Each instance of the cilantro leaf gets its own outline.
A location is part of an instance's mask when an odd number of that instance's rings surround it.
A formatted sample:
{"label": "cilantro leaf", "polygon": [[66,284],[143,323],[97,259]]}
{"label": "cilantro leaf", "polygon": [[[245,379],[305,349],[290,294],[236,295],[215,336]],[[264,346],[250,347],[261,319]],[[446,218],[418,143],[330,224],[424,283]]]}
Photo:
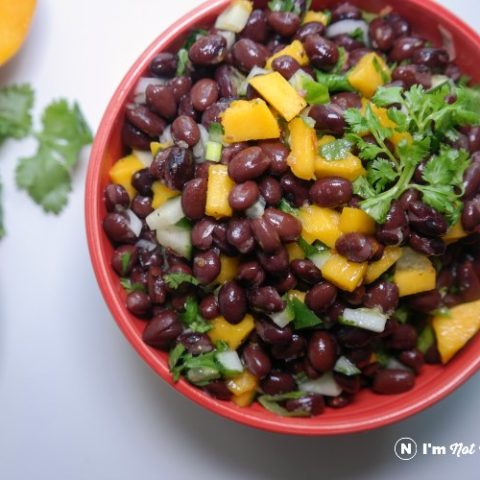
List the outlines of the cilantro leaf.
{"label": "cilantro leaf", "polygon": [[348,34],[350,37],[356,40],[361,42],[365,42],[366,39],[365,38],[364,30],[362,28],[358,27],[356,29]]}
{"label": "cilantro leaf", "polygon": [[309,244],[303,237],[300,237],[297,242],[299,246],[303,251],[306,257],[309,257],[314,255],[325,251],[329,249],[325,245],[318,241],[314,242],[313,244]]}
{"label": "cilantro leaf", "polygon": [[302,78],[302,89],[306,92],[305,99],[309,105],[313,105],[322,104],[328,103],[330,99],[329,92],[327,86],[321,83],[316,82],[307,75]]}
{"label": "cilantro leaf", "polygon": [[291,215],[295,216],[295,217],[299,215],[299,211],[298,209],[293,207],[286,199],[282,198],[278,206],[278,208],[282,211]]}
{"label": "cilantro leaf", "polygon": [[169,273],[164,276],[164,280],[169,287],[173,289],[177,289],[184,283],[188,283],[192,284],[196,286],[199,285],[199,281],[191,275],[183,273]]}
{"label": "cilantro leaf", "polygon": [[31,110],[34,102],[34,93],[32,89],[28,84],[22,85],[15,85],[4,87],[0,89],[0,144],[6,139],[11,138],[20,139],[24,137],[30,132],[32,124]]}
{"label": "cilantro leaf", "polygon": [[315,70],[316,78],[318,82],[323,84],[327,87],[330,92],[347,91],[351,92],[355,91],[351,85],[348,80],[347,75],[342,74],[338,73],[326,73],[319,70]]}
{"label": "cilantro leaf", "polygon": [[39,145],[35,155],[20,160],[16,170],[16,181],[19,188],[27,191],[32,198],[47,212],[58,214],[66,205],[68,194],[71,190],[71,176],[70,171],[75,165],[82,147],[90,143],[93,138],[79,107],[76,103],[70,108],[64,99],[51,103],[45,110],[42,117],[42,131],[36,134]]}
{"label": "cilantro leaf", "polygon": [[178,51],[177,55],[178,61],[177,65],[176,76],[184,76],[186,72],[188,65],[189,59],[188,55],[188,51],[184,48],[183,48]]}
{"label": "cilantro leaf", "polygon": [[353,183],[353,193],[365,199],[375,197],[377,193],[374,188],[373,189],[366,177],[360,175]]}
{"label": "cilantro leaf", "polygon": [[348,139],[338,139],[321,146],[320,151],[321,156],[327,161],[342,160],[346,158],[350,152],[352,144]]}
{"label": "cilantro leaf", "polygon": [[386,107],[395,104],[402,103],[403,101],[402,93],[403,89],[400,87],[386,87],[380,86],[377,90],[375,94],[371,99],[374,104],[380,107]]}
{"label": "cilantro leaf", "polygon": [[399,175],[397,171],[391,161],[382,158],[378,158],[369,164],[367,172],[367,177],[368,181],[373,187],[377,193],[381,192],[389,185],[398,178]]}
{"label": "cilantro leaf", "polygon": [[205,333],[211,330],[212,326],[202,317],[200,313],[198,304],[194,297],[188,297],[185,303],[185,312],[181,313],[181,318],[184,324],[194,332]]}
{"label": "cilantro leaf", "polygon": [[130,252],[126,251],[122,253],[120,258],[121,262],[121,270],[123,275],[125,275],[127,271],[128,267],[129,264],[131,260],[131,256]]}
{"label": "cilantro leaf", "polygon": [[143,284],[137,283],[132,283],[130,279],[128,278],[121,278],[120,281],[121,286],[124,288],[128,295],[129,294],[135,292],[135,291],[146,292],[146,289]]}

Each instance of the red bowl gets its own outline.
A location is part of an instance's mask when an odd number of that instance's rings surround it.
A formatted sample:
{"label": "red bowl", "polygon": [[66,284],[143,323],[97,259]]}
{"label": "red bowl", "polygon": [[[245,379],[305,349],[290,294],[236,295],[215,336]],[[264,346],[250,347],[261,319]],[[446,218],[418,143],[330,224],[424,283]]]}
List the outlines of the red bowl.
{"label": "red bowl", "polygon": [[[174,50],[180,46],[188,30],[194,27],[210,25],[218,14],[229,4],[229,0],[214,0],[206,2],[182,18],[158,37],[139,58],[129,71],[114,94],[105,113],[94,142],[87,175],[85,198],[87,236],[91,258],[97,279],[104,297],[117,323],[131,344],[146,362],[171,386],[198,404],[220,415],[250,426],[266,430],[291,434],[312,435],[331,435],[365,431],[395,422],[419,412],[443,398],[473,375],[480,368],[480,336],[475,337],[447,366],[426,366],[416,382],[414,389],[406,393],[393,396],[380,396],[366,390],[357,395],[354,403],[344,409],[336,410],[329,409],[322,415],[312,418],[284,418],[273,415],[256,404],[246,408],[240,408],[230,402],[217,401],[183,380],[173,384],[168,367],[166,354],[153,349],[144,344],[141,337],[144,323],[130,314],[125,307],[125,294],[110,264],[112,248],[102,229],[102,220],[106,213],[101,193],[108,182],[108,169],[124,153],[120,137],[120,131],[126,103],[138,80],[146,70],[153,57],[160,51]],[[431,0],[352,0],[353,3],[367,10],[378,12],[388,6],[407,18],[415,31],[420,32],[435,44],[441,44],[440,24],[451,33],[457,52],[456,61],[466,74],[480,82],[480,37],[469,27],[450,12]],[[314,8],[328,8],[335,0],[313,0]],[[255,1],[256,6],[264,6],[267,1]]]}

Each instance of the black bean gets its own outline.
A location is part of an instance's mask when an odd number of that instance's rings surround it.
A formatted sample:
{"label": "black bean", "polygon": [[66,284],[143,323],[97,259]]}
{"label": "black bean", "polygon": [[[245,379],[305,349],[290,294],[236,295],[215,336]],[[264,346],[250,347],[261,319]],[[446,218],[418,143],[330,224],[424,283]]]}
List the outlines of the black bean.
{"label": "black bean", "polygon": [[285,307],[285,303],[281,297],[276,289],[270,286],[266,286],[262,287],[253,289],[248,292],[248,300],[249,304],[252,309],[261,310],[267,312],[278,312],[282,311]]}
{"label": "black bean", "polygon": [[315,128],[325,133],[329,133],[336,136],[340,136],[344,133],[346,125],[342,109],[337,104],[328,104],[324,105],[315,105],[310,109],[309,116],[315,120]]}
{"label": "black bean", "polygon": [[408,216],[410,224],[416,231],[424,235],[431,236],[442,236],[448,231],[448,224],[445,218],[434,209],[431,207],[421,202],[417,201],[409,204],[408,209]]}
{"label": "black bean", "polygon": [[240,34],[242,38],[246,38],[258,43],[262,44],[266,42],[269,33],[268,28],[266,15],[264,11],[260,9],[254,9],[249,18],[245,27]]}
{"label": "black bean", "polygon": [[131,124],[139,130],[151,137],[157,137],[162,134],[166,126],[165,120],[151,111],[146,107],[142,105],[134,105],[126,107],[126,117]]}
{"label": "black bean", "polygon": [[271,349],[271,353],[274,358],[278,360],[291,361],[304,356],[305,354],[307,343],[304,337],[298,334],[294,333],[291,340],[288,344],[282,345],[274,345]]}
{"label": "black bean", "polygon": [[397,308],[399,300],[399,291],[397,286],[393,283],[381,280],[368,288],[365,296],[364,305],[367,308],[380,308],[385,313],[390,314]]}
{"label": "black bean", "polygon": [[216,399],[225,401],[229,401],[233,395],[223,381],[219,380],[214,380],[205,386],[204,389],[209,395]]}
{"label": "black bean", "polygon": [[319,282],[323,279],[320,271],[311,260],[305,259],[296,259],[291,262],[291,268],[293,273],[299,280],[310,284],[314,284]]}
{"label": "black bean", "polygon": [[157,313],[149,322],[143,332],[142,338],[145,343],[150,346],[162,350],[169,350],[183,330],[182,325],[176,313],[171,310],[164,310]]}
{"label": "black bean", "polygon": [[174,94],[174,90],[171,86],[165,85],[149,85],[146,89],[146,102],[149,108],[166,119],[171,119],[177,114],[177,101]]}
{"label": "black bean", "polygon": [[280,203],[282,195],[282,191],[279,181],[273,177],[269,176],[263,179],[258,185],[259,190],[267,205],[270,206],[276,206]]}
{"label": "black bean", "polygon": [[464,203],[464,207],[461,219],[463,227],[467,232],[471,232],[475,230],[480,224],[480,195],[477,196],[469,200]]}
{"label": "black bean", "polygon": [[429,256],[440,256],[444,254],[446,249],[445,243],[439,238],[434,238],[424,237],[419,235],[415,233],[411,233],[408,240],[409,246],[416,251],[422,254]]}
{"label": "black bean", "polygon": [[291,340],[292,336],[292,332],[291,327],[287,325],[285,328],[281,328],[274,324],[271,320],[264,316],[256,318],[255,325],[256,332],[262,341],[269,344],[274,345],[288,344]]}
{"label": "black bean", "polygon": [[361,10],[357,7],[347,2],[342,2],[334,7],[332,10],[332,23],[337,22],[341,20],[348,19],[362,19],[362,14]]}
{"label": "black bean", "polygon": [[424,65],[428,67],[433,71],[439,72],[444,71],[449,62],[449,56],[446,50],[442,48],[423,48],[416,50],[412,57],[412,64]]}
{"label": "black bean", "polygon": [[316,181],[311,188],[309,193],[310,201],[321,207],[335,208],[349,202],[353,194],[353,187],[351,182],[346,179],[338,177],[326,177],[328,178],[323,178]]}
{"label": "black bean", "polygon": [[424,292],[414,295],[410,296],[408,302],[410,307],[415,310],[425,313],[430,313],[437,309],[440,305],[442,301],[442,297],[441,293],[437,290],[431,290],[433,291]]}
{"label": "black bean", "polygon": [[265,209],[264,218],[277,232],[282,242],[293,242],[299,239],[302,230],[302,226],[299,220],[292,215],[272,207]]}
{"label": "black bean", "polygon": [[225,59],[227,43],[225,38],[223,36],[216,34],[212,34],[214,35],[202,36],[189,48],[189,58],[193,64],[201,66],[217,65]]}
{"label": "black bean", "polygon": [[119,276],[123,277],[127,276],[131,273],[132,269],[136,263],[138,258],[138,254],[136,246],[130,245],[122,245],[116,249],[113,254],[111,263],[113,268]]}
{"label": "black bean", "polygon": [[122,127],[121,136],[123,144],[133,149],[142,150],[146,151],[150,149],[150,143],[152,140],[149,136],[128,122],[124,122]]}
{"label": "black bean", "polygon": [[222,64],[216,69],[215,74],[215,80],[218,86],[218,92],[220,97],[227,98],[232,98],[237,96],[237,88],[233,79],[233,69],[230,65]]}
{"label": "black bean", "polygon": [[127,217],[122,214],[116,213],[110,213],[103,219],[103,227],[105,232],[112,242],[121,243],[135,243],[137,237],[131,229]]}
{"label": "black bean", "polygon": [[348,233],[341,236],[336,242],[335,247],[338,252],[352,262],[362,263],[371,260],[377,249],[377,242],[373,237],[369,237],[363,234],[354,232],[356,233]]}
{"label": "black bean", "polygon": [[236,276],[236,280],[244,287],[255,288],[260,286],[265,280],[265,272],[257,261],[248,261],[239,265]]}
{"label": "black bean", "polygon": [[120,209],[128,208],[130,203],[130,199],[128,194],[126,190],[122,185],[116,184],[108,184],[104,190],[103,197],[104,201],[107,211],[111,212],[115,210]]}
{"label": "black bean", "polygon": [[273,175],[281,175],[287,172],[289,167],[288,166],[287,160],[289,153],[289,149],[285,145],[280,142],[268,141],[262,142],[259,145],[263,152],[270,160],[270,173]]}
{"label": "black bean", "polygon": [[192,81],[190,77],[182,76],[180,77],[176,77],[169,81],[169,85],[173,94],[173,98],[174,98],[176,102],[179,102],[183,96],[190,92],[192,85]]}
{"label": "black bean", "polygon": [[221,288],[218,295],[218,300],[220,312],[229,323],[236,324],[240,323],[244,318],[247,311],[247,298],[244,289],[238,285],[235,281],[228,281]]}
{"label": "black bean", "polygon": [[212,320],[220,315],[220,312],[217,299],[213,294],[207,296],[202,299],[199,305],[199,309],[202,317],[208,320]]}
{"label": "black bean", "polygon": [[306,295],[305,300],[305,304],[313,311],[317,314],[322,314],[326,310],[334,303],[337,296],[337,288],[333,285],[327,282],[320,282],[311,288]]}
{"label": "black bean", "polygon": [[231,160],[228,165],[228,174],[235,182],[240,183],[244,182],[248,180],[252,180],[262,175],[270,167],[270,160],[259,147],[250,147],[243,150],[236,154]]}
{"label": "black bean", "polygon": [[369,33],[373,47],[382,51],[385,52],[389,50],[393,47],[395,39],[395,35],[393,27],[388,23],[381,17],[378,17],[370,22],[369,29]]}
{"label": "black bean", "polygon": [[126,302],[126,306],[129,311],[136,316],[142,317],[149,313],[151,306],[151,302],[149,296],[145,292],[139,291],[135,291],[128,294]]}
{"label": "black bean", "polygon": [[249,221],[247,218],[232,218],[228,223],[226,235],[227,240],[230,245],[238,250],[240,253],[245,254],[252,252],[255,247],[255,241]]}
{"label": "black bean", "polygon": [[207,180],[203,178],[195,178],[187,182],[183,188],[181,201],[182,209],[187,217],[193,220],[198,220],[202,219],[205,213],[206,198],[207,192]]}
{"label": "black bean", "polygon": [[351,375],[349,376],[338,373],[334,373],[334,378],[337,384],[341,387],[343,392],[350,394],[355,394],[359,392],[361,388],[361,381],[359,375]]}
{"label": "black bean", "polygon": [[207,353],[213,350],[214,347],[208,335],[194,332],[190,332],[181,334],[178,340],[185,348],[187,352],[193,355],[197,355]]}
{"label": "black bean", "polygon": [[152,196],[153,194],[152,189],[151,189],[154,179],[150,172],[148,168],[145,168],[134,173],[131,181],[132,185],[141,195],[146,196]]}
{"label": "black bean", "polygon": [[310,36],[314,35],[318,35],[323,36],[325,32],[325,27],[322,23],[318,22],[308,22],[300,27],[297,31],[294,38],[302,42],[304,42]]}
{"label": "black bean", "polygon": [[315,416],[320,414],[324,412],[325,406],[325,402],[322,395],[315,394],[311,394],[298,399],[290,399],[285,403],[285,407],[288,411],[292,412],[296,412],[300,411],[305,413],[311,416]]}
{"label": "black bean", "polygon": [[[347,34],[343,34],[337,36],[332,39],[339,49],[340,47],[344,48],[347,52],[351,52],[358,49],[364,48],[365,46],[364,42],[360,40],[354,38]],[[345,65],[342,70],[345,69],[346,65]]]}
{"label": "black bean", "polygon": [[[193,178],[195,172],[194,169],[194,161],[190,150],[177,147],[171,147],[166,150],[166,157],[164,177],[166,183],[169,188],[177,190],[182,190],[184,184]],[[153,173],[151,167],[150,171]]]}
{"label": "black bean", "polygon": [[191,98],[193,107],[198,111],[202,112],[206,110],[209,106],[213,105],[218,99],[219,92],[217,83],[213,79],[204,78],[195,83],[191,91]]}
{"label": "black bean", "polygon": [[331,102],[336,105],[340,107],[342,110],[346,110],[350,108],[354,108],[361,109],[362,107],[361,97],[357,94],[352,92],[342,92],[337,94],[336,94],[331,97]]}
{"label": "black bean", "polygon": [[400,245],[407,239],[409,234],[408,219],[404,210],[400,202],[396,201],[392,205],[388,214],[385,222],[378,230],[376,236],[379,241],[387,245]]}
{"label": "black bean", "polygon": [[268,11],[267,15],[267,19],[268,23],[272,29],[283,37],[290,37],[295,34],[301,23],[299,16],[291,12],[278,12]]}
{"label": "black bean", "polygon": [[277,278],[287,274],[289,266],[289,257],[288,252],[282,244],[277,250],[268,253],[260,251],[255,252],[259,261],[263,269],[269,274]]}
{"label": "black bean", "polygon": [[268,395],[276,395],[289,392],[296,389],[296,384],[293,375],[286,372],[278,371],[272,371],[261,383],[261,387],[264,393]]}
{"label": "black bean", "polygon": [[221,267],[219,255],[214,249],[198,253],[194,256],[193,263],[193,273],[197,280],[203,285],[207,285],[211,283],[216,279],[220,272]]}
{"label": "black bean", "polygon": [[419,351],[420,350],[416,349],[407,350],[400,353],[399,358],[400,362],[414,370],[415,374],[419,374],[425,362],[423,353]]}
{"label": "black bean", "polygon": [[244,38],[237,41],[232,48],[232,54],[235,65],[241,70],[246,73],[249,73],[255,66],[263,68],[269,55],[267,48],[263,45],[246,38]]}
{"label": "black bean", "polygon": [[398,350],[407,350],[415,348],[417,340],[418,335],[415,329],[412,325],[408,324],[398,324],[393,330],[392,334],[388,337],[386,341],[389,347]]}
{"label": "black bean", "polygon": [[197,222],[194,226],[192,230],[191,236],[192,240],[192,245],[196,248],[203,250],[207,250],[212,246],[213,242],[213,234],[216,224],[212,219],[208,218],[204,218]]}
{"label": "black bean", "polygon": [[249,208],[259,199],[260,193],[259,189],[257,185],[254,181],[246,181],[246,182],[238,184],[232,189],[229,195],[229,203],[232,209],[236,211],[243,211]]}
{"label": "black bean", "polygon": [[401,65],[395,68],[392,73],[392,78],[395,82],[396,80],[402,81],[407,89],[411,88],[412,86],[417,84],[422,86],[426,89],[431,88],[432,84],[432,76],[429,68],[423,65],[413,65]]}
{"label": "black bean", "polygon": [[172,124],[171,129],[173,139],[177,143],[181,142],[186,144],[187,146],[192,147],[198,143],[200,139],[200,131],[198,126],[196,122],[191,117],[183,115],[176,118]]}
{"label": "black bean", "polygon": [[175,73],[177,69],[178,60],[177,59],[177,55],[169,52],[161,52],[154,57],[150,64],[150,71],[155,75],[161,77],[172,77]]}
{"label": "black bean", "polygon": [[396,394],[405,392],[413,388],[415,381],[414,374],[406,370],[394,369],[379,370],[374,377],[372,387],[373,391],[380,394]]}
{"label": "black bean", "polygon": [[131,208],[134,213],[141,219],[146,218],[154,210],[152,206],[152,198],[147,196],[136,195],[132,201]]}
{"label": "black bean", "polygon": [[271,361],[267,353],[256,343],[250,343],[244,348],[242,356],[243,360],[248,371],[258,378],[261,379],[265,378],[270,372],[272,367]]}
{"label": "black bean", "polygon": [[334,339],[331,334],[323,331],[315,331],[312,335],[308,343],[307,356],[312,366],[319,372],[324,372],[332,370],[336,360],[336,344]]}
{"label": "black bean", "polygon": [[281,243],[280,238],[276,230],[272,228],[271,224],[263,218],[256,218],[251,220],[250,225],[255,239],[259,245],[265,252],[269,253],[273,253],[279,248]]}
{"label": "black bean", "polygon": [[396,13],[391,12],[384,17],[387,22],[393,27],[395,36],[398,37],[402,37],[410,34],[410,26],[408,22],[405,18]]}
{"label": "black bean", "polygon": [[466,260],[460,264],[457,268],[457,280],[460,290],[461,295],[464,302],[472,302],[476,300],[480,299],[480,280],[475,271],[473,264],[470,260]]}
{"label": "black bean", "polygon": [[337,64],[339,57],[338,47],[331,41],[324,38],[319,35],[312,35],[307,37],[304,43],[305,50],[311,62],[312,66],[324,70],[329,70]]}
{"label": "black bean", "polygon": [[293,204],[293,206],[298,208],[302,206],[308,200],[309,196],[309,182],[296,178],[292,173],[288,173],[283,175],[280,182],[284,195],[287,200]]}
{"label": "black bean", "polygon": [[396,40],[392,49],[389,55],[391,60],[395,62],[401,62],[405,60],[411,59],[415,52],[423,47],[425,43],[423,39],[416,37],[403,37]]}
{"label": "black bean", "polygon": [[272,65],[272,69],[277,72],[281,74],[285,79],[289,80],[300,68],[300,64],[292,57],[288,55],[281,55],[273,60]]}

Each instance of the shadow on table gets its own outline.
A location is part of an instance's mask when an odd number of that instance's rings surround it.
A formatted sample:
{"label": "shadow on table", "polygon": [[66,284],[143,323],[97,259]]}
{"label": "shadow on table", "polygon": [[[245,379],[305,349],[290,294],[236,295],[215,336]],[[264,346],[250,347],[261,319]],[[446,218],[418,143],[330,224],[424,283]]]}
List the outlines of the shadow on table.
{"label": "shadow on table", "polygon": [[[160,433],[165,420],[174,423],[177,429],[182,429],[189,447],[204,453],[206,459],[222,458],[222,463],[229,463],[232,473],[244,474],[245,478],[306,479],[333,478],[337,480],[358,478],[371,475],[373,479],[377,470],[385,471],[385,464],[399,461],[394,457],[393,448],[395,440],[403,436],[411,436],[420,439],[438,439],[445,427],[444,420],[454,416],[456,410],[463,408],[463,404],[473,401],[475,395],[469,394],[467,390],[475,388],[473,382],[462,387],[463,393],[457,392],[447,399],[423,413],[400,423],[369,432],[347,436],[324,438],[310,438],[281,435],[255,430],[221,418],[194,405],[151,375],[149,371],[144,371],[142,382],[163,405],[156,420],[159,424]],[[443,422],[438,422],[438,415],[441,411]]]}

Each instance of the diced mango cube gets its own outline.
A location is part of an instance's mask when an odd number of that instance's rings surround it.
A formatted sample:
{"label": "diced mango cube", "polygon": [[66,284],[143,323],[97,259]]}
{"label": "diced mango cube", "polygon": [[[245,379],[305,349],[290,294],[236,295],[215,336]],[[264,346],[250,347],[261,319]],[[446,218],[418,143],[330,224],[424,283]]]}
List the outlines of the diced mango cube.
{"label": "diced mango cube", "polygon": [[395,247],[389,246],[385,248],[382,258],[377,261],[373,262],[368,265],[367,271],[365,277],[365,283],[369,284],[373,282],[377,279],[390,268],[395,264],[402,255],[402,247]]}
{"label": "diced mango cube", "polygon": [[277,72],[261,75],[251,78],[249,82],[252,87],[271,105],[283,116],[286,121],[290,121],[300,113],[307,105],[307,103],[281,74]]}
{"label": "diced mango cube", "polygon": [[349,233],[362,233],[368,235],[373,235],[375,232],[375,220],[360,208],[344,207],[340,216],[340,229],[344,234]]}
{"label": "diced mango cube", "polygon": [[293,42],[282,49],[270,57],[267,61],[265,69],[272,69],[272,61],[281,56],[287,55],[291,57],[297,61],[301,66],[305,66],[310,62],[302,44],[299,40],[294,40]]}
{"label": "diced mango cube", "polygon": [[223,341],[227,343],[232,350],[236,350],[243,342],[255,327],[253,318],[251,315],[247,314],[240,323],[233,325],[226,321],[224,317],[220,316],[210,321],[212,328],[208,333],[211,340],[214,344],[218,341]]}
{"label": "diced mango cube", "polygon": [[297,259],[303,259],[305,258],[305,254],[303,250],[298,244],[299,243],[290,243],[286,245],[286,247],[289,257],[290,262]]}
{"label": "diced mango cube", "polygon": [[225,132],[224,141],[228,143],[233,143],[253,140],[270,139],[275,139],[280,137],[280,129],[277,121],[275,117],[264,101],[260,99],[248,100],[238,100],[231,103],[230,107],[224,111],[221,118],[221,122]]}
{"label": "diced mango cube", "polygon": [[467,236],[468,236],[468,234],[464,229],[461,221],[458,221],[455,225],[451,226],[443,238],[443,241],[448,245],[454,243],[463,238]]}
{"label": "diced mango cube", "polygon": [[443,363],[447,363],[480,329],[480,300],[456,306],[450,309],[450,316],[437,316],[433,318],[432,324],[436,337],[438,350]]}
{"label": "diced mango cube", "polygon": [[322,275],[325,279],[339,288],[346,291],[351,292],[353,291],[362,284],[368,264],[351,262],[344,257],[338,254],[333,254],[321,268]]}
{"label": "diced mango cube", "polygon": [[401,297],[432,290],[436,287],[436,270],[427,256],[418,253],[407,247],[404,247],[400,258],[397,262],[393,280],[399,289],[399,294]]}
{"label": "diced mango cube", "polygon": [[304,24],[308,23],[315,22],[321,23],[326,26],[329,22],[329,18],[325,13],[308,10],[305,15],[302,23]]}
{"label": "diced mango cube", "polygon": [[222,254],[220,256],[221,268],[220,273],[216,279],[215,279],[214,283],[222,284],[226,282],[230,281],[234,279],[236,275],[238,270],[239,260],[237,257],[230,257]]}
{"label": "diced mango cube", "polygon": [[208,172],[207,194],[206,205],[206,215],[211,216],[215,218],[230,217],[233,213],[228,200],[229,195],[235,184],[228,174],[228,166],[221,164],[217,165],[210,165]]}
{"label": "diced mango cube", "polygon": [[136,193],[135,189],[131,183],[131,179],[136,172],[145,168],[145,166],[135,155],[131,154],[118,160],[111,168],[109,172],[109,176],[112,183],[122,185],[128,193],[132,200]]}
{"label": "diced mango cube", "polygon": [[310,205],[299,209],[299,220],[301,221],[303,229],[302,236],[305,239],[310,239],[318,240],[333,249],[337,240],[342,234],[339,227],[340,214],[332,209],[324,208],[314,205]]}
{"label": "diced mango cube", "polygon": [[288,164],[296,177],[306,180],[314,178],[316,150],[316,134],[314,129],[309,126],[300,118],[296,118],[289,123],[290,139],[290,145],[291,151],[287,159]]}
{"label": "diced mango cube", "polygon": [[377,89],[387,83],[390,76],[390,71],[383,58],[373,52],[364,55],[348,75],[348,80],[352,87],[361,92],[365,97],[370,98],[374,95]]}
{"label": "diced mango cube", "polygon": [[243,408],[248,406],[252,403],[255,398],[256,392],[256,390],[252,390],[244,393],[238,396],[234,395],[231,400],[234,403],[238,406]]}
{"label": "diced mango cube", "polygon": [[155,210],[162,205],[168,200],[180,194],[180,192],[171,189],[159,181],[155,181],[152,185],[153,197],[152,202],[152,206]]}
{"label": "diced mango cube", "polygon": [[172,146],[174,142],[167,142],[163,143],[157,142],[151,142],[150,145],[150,150],[153,157],[161,150],[164,150]]}
{"label": "diced mango cube", "polygon": [[234,396],[239,396],[244,394],[247,392],[255,391],[257,387],[258,383],[258,379],[252,374],[248,370],[244,370],[241,374],[226,381],[226,386]]}

